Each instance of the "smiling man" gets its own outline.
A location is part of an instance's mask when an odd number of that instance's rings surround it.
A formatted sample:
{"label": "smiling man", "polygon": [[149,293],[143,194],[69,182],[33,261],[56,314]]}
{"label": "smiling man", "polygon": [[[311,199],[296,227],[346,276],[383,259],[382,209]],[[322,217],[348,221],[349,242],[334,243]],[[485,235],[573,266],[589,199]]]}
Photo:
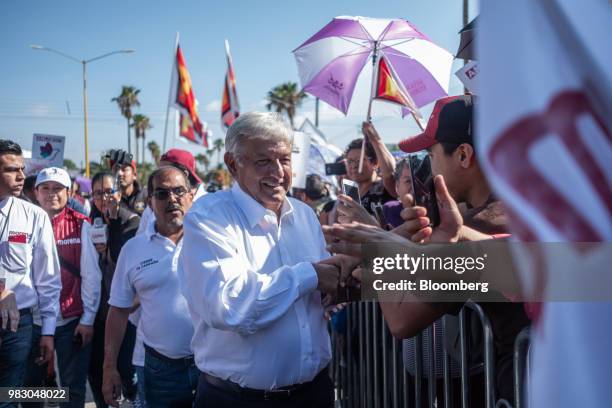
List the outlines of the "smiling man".
{"label": "smiling man", "polygon": [[[13,291],[20,317],[16,331],[0,330],[0,387],[13,387],[22,385],[27,359],[31,349],[33,328],[32,307],[38,306],[42,322],[42,334],[40,344],[41,363],[51,360],[54,348],[53,339],[56,325],[61,285],[59,263],[51,224],[44,210],[28,202],[17,198],[21,194],[25,178],[23,157],[21,147],[10,140],[0,140],[0,292]],[[11,406],[1,402],[0,407]],[[5,294],[0,293],[0,298],[4,298]]]}
{"label": "smiling man", "polygon": [[211,194],[200,198],[186,217],[184,246],[180,259],[185,286],[185,292],[194,322],[195,332],[192,343],[197,366],[201,371],[196,398],[196,407],[259,407],[264,403],[271,407],[333,407],[333,389],[326,369],[331,357],[329,336],[321,302],[321,293],[335,293],[338,285],[338,269],[318,262],[329,256],[325,249],[325,242],[315,213],[305,204],[286,196],[292,182],[291,153],[293,131],[278,114],[252,112],[240,116],[227,131],[225,163],[236,181],[232,189]]}
{"label": "smiling man", "polygon": [[183,217],[192,205],[193,196],[187,174],[176,167],[164,166],[152,173],[148,182],[148,203],[154,214],[154,222],[149,223],[145,232],[128,241],[122,249],[113,278],[109,302],[110,306],[106,324],[103,392],[107,403],[117,407],[122,383],[117,362],[127,323],[135,298],[139,297],[142,315],[138,325],[139,336],[143,339],[145,352],[144,365],[145,396],[148,407],[191,407],[198,376],[190,346],[193,328],[186,301],[180,291],[176,260],[183,244]]}

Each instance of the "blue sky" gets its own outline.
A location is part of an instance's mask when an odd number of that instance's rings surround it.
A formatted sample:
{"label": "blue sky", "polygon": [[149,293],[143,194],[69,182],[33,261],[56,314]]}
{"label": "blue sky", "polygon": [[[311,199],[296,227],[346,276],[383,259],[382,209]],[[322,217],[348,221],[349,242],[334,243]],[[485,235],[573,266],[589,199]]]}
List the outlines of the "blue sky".
{"label": "blue sky", "polygon": [[[57,49],[81,59],[87,59],[117,49],[134,48],[136,53],[112,56],[88,65],[88,99],[90,158],[96,161],[104,149],[126,147],[126,122],[111,99],[119,93],[122,85],[133,85],[141,90],[139,112],[150,116],[154,127],[147,133],[147,140],[156,140],[161,147],[175,33],[180,31],[180,40],[191,75],[201,115],[213,132],[213,139],[223,136],[219,123],[219,107],[226,66],[223,41],[229,39],[236,72],[239,97],[242,111],[265,110],[265,96],[273,86],[286,81],[298,81],[297,69],[291,51],[337,15],[359,15],[384,18],[399,17],[408,19],[435,42],[453,53],[457,48],[462,20],[462,0],[321,0],[299,1],[290,0],[180,1],[169,2],[132,0],[95,2],[89,1],[45,1],[5,0],[0,3],[0,41],[2,52],[0,66],[0,138],[10,138],[30,150],[33,133],[65,135],[67,139],[66,156],[79,164],[83,161],[82,73],[80,65],[57,55],[30,49],[28,44],[38,44]],[[357,136],[358,125],[363,118],[338,116],[329,109],[323,109],[320,127],[331,142],[341,147]],[[410,120],[375,118],[374,122],[385,140],[391,143],[418,131]],[[308,99],[298,112],[298,124],[306,117],[314,118],[314,99]],[[196,154],[205,150],[170,138],[168,145],[190,149]],[[462,92],[460,83],[452,77],[450,93]],[[470,19],[476,15],[476,0],[471,0]]]}

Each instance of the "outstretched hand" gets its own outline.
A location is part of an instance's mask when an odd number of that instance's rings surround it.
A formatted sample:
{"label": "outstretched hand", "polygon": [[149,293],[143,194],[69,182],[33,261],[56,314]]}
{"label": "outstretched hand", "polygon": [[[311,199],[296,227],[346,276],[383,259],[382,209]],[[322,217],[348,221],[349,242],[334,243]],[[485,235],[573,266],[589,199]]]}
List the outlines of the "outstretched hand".
{"label": "outstretched hand", "polygon": [[326,247],[330,252],[353,256],[362,259],[362,251],[361,244],[372,242],[382,242],[393,243],[405,246],[415,245],[412,242],[402,236],[378,227],[356,223],[349,224],[335,224],[332,226],[323,226],[323,232],[328,237],[340,239],[340,242],[333,242]]}
{"label": "outstretched hand", "polygon": [[347,195],[341,194],[337,196],[341,204],[337,206],[338,218],[338,222],[341,224],[349,224],[353,222],[357,222],[369,225],[378,226],[378,223],[374,217],[370,215],[364,207]]}
{"label": "outstretched hand", "polygon": [[427,210],[423,207],[407,207],[399,214],[404,220],[404,224],[396,229],[403,231],[405,236],[409,237],[413,242],[422,243],[445,243],[458,241],[460,232],[463,225],[463,219],[455,201],[450,194],[446,186],[443,176],[437,175],[434,179],[435,188],[438,208],[440,216],[440,224],[433,228],[429,226],[430,220],[427,216]]}

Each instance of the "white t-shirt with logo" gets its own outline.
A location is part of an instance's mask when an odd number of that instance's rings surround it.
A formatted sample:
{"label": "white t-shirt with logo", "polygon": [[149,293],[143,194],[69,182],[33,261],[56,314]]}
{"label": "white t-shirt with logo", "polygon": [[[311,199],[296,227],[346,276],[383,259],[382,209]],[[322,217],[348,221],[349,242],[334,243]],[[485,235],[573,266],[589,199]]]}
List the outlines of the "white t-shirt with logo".
{"label": "white t-shirt with logo", "polygon": [[118,260],[112,283],[109,304],[121,308],[131,307],[137,294],[140,300],[141,317],[138,323],[138,333],[144,343],[169,358],[180,358],[192,355],[190,344],[194,331],[186,301],[179,289],[179,281],[177,271],[177,261],[182,245],[182,240],[176,245],[169,239],[156,232],[153,224],[149,224],[146,232],[131,239],[123,247]]}

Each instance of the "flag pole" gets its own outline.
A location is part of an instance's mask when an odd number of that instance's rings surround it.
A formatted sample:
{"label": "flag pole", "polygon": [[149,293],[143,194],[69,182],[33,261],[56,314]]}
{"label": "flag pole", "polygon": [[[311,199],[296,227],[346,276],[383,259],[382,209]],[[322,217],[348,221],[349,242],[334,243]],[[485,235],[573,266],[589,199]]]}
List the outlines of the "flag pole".
{"label": "flag pole", "polygon": [[[372,105],[375,92],[377,73],[378,49],[379,44],[378,41],[375,41],[372,59],[372,80],[371,93],[369,101],[368,109],[367,114],[367,122],[371,122],[372,117],[371,116]],[[361,150],[359,163],[358,172],[361,173],[363,169],[363,163],[365,155],[366,138],[364,134]]]}
{"label": "flag pole", "polygon": [[170,81],[169,92],[167,106],[165,123],[164,130],[164,135],[162,149],[162,154],[166,152],[167,133],[168,127],[169,118],[171,102],[173,87],[173,78],[174,72],[176,68],[176,54],[178,46],[179,40],[179,33],[177,30],[175,41],[175,46],[173,50],[172,65]]}
{"label": "flag pole", "polygon": [[[227,38],[224,41],[225,50],[226,54],[226,61],[227,63],[226,74],[224,78],[224,92],[227,92],[227,96],[229,104],[229,109],[231,113],[233,106],[231,84],[230,72],[232,64],[230,53],[229,42]],[[224,122],[224,118],[223,105],[221,108],[221,130],[227,132],[227,128]]]}

